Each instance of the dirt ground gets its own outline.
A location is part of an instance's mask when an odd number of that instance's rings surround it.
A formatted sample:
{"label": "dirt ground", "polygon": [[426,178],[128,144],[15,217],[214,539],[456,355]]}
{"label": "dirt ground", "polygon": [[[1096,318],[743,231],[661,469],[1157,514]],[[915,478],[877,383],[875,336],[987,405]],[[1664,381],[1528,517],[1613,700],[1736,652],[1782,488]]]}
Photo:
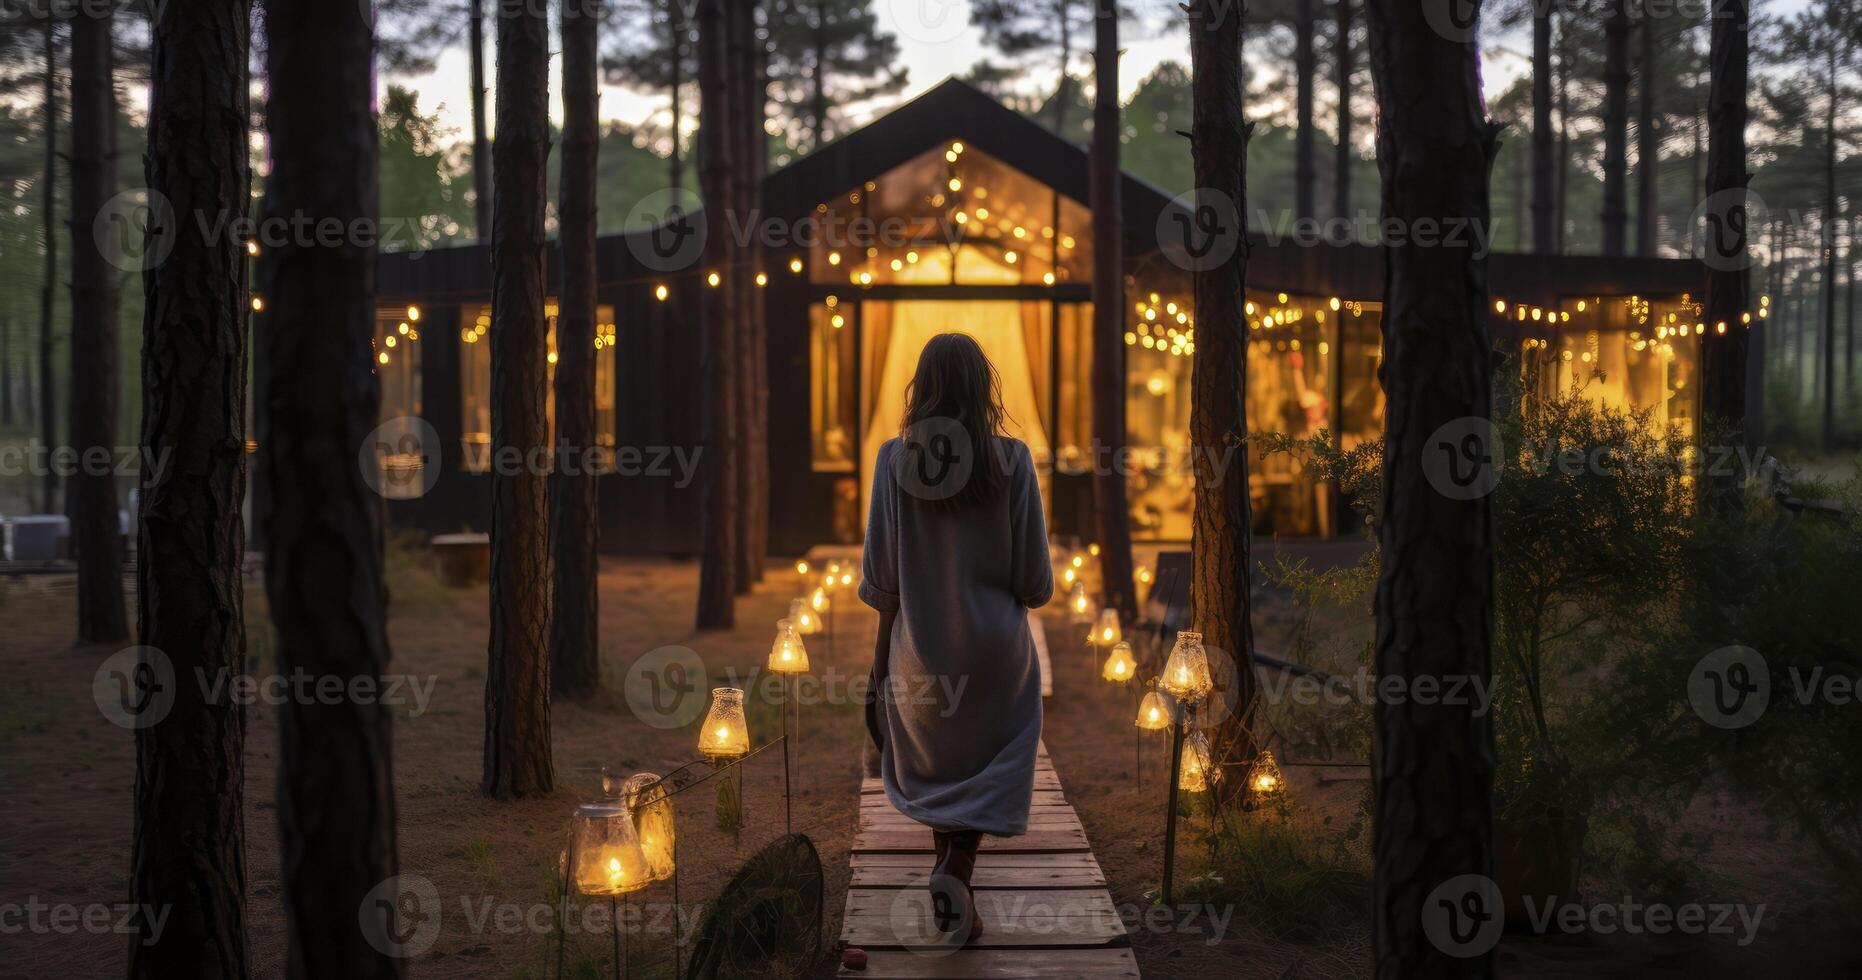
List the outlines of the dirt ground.
{"label": "dirt ground", "polygon": [[[450,591],[437,583],[420,554],[396,552],[391,561],[393,670],[431,688],[425,701],[396,706],[395,751],[401,872],[428,881],[439,900],[439,932],[411,965],[410,975],[432,977],[553,977],[557,953],[554,876],[572,806],[594,795],[601,768],[664,773],[695,758],[693,724],[655,728],[635,706],[650,703],[634,666],[688,647],[715,684],[761,667],[778,619],[800,588],[794,572],[779,566],[738,607],[738,628],[727,633],[693,633],[696,563],[646,560],[605,561],[601,578],[604,693],[587,703],[559,703],[552,717],[558,789],[550,799],[494,803],[478,794],[487,613],[484,587]],[[91,685],[108,649],[74,649],[71,580],[35,575],[0,582],[0,926],[0,977],[121,976],[128,937],[43,914],[44,927],[6,928],[26,908],[113,906],[127,896],[134,739],[100,712]],[[1131,695],[1100,680],[1059,615],[1048,616],[1056,687],[1047,709],[1047,744],[1128,921],[1142,970],[1147,977],[1354,977],[1368,975],[1369,916],[1313,945],[1292,945],[1251,926],[1246,909],[1145,917],[1161,874],[1164,740],[1145,736],[1143,781],[1134,780]],[[1700,868],[1739,902],[1767,902],[1770,913],[1749,947],[1721,937],[1686,942],[1626,933],[1503,941],[1499,965],[1510,976],[1854,976],[1862,973],[1851,931],[1810,851],[1733,805],[1704,805],[1687,814]],[[800,741],[792,757],[792,827],[812,839],[825,873],[823,937],[830,948],[839,931],[865,734],[848,685],[865,674],[874,617],[848,594],[836,601],[833,649],[822,635],[807,641],[818,686],[803,692]],[[664,882],[630,900],[632,976],[668,975],[677,916],[715,892],[736,864],[784,830],[779,756],[767,753],[745,764],[742,830],[724,835],[711,817],[713,781],[679,800],[682,897],[676,907]],[[285,938],[275,806],[278,708],[259,702],[248,709],[246,800],[249,944],[256,975],[282,976]],[[1350,812],[1364,784],[1317,785],[1311,769],[1288,768],[1291,791],[1313,815]],[[570,975],[601,975],[608,934],[594,918],[565,925]],[[262,586],[253,579],[247,592],[254,674],[272,671]],[[749,714],[758,741],[779,732],[780,707],[753,686]],[[832,973],[829,953],[810,972]]]}

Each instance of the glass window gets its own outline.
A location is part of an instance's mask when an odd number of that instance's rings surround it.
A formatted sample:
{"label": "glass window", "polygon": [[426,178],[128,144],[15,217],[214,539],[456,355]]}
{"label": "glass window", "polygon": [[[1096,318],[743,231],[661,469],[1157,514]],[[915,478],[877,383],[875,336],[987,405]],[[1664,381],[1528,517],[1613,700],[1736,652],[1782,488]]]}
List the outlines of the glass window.
{"label": "glass window", "polygon": [[1173,277],[1156,292],[1134,291],[1124,341],[1126,348],[1126,405],[1128,441],[1134,451],[1133,469],[1128,478],[1128,498],[1135,540],[1187,541],[1191,538],[1195,480],[1189,452],[1193,327],[1188,277]]}
{"label": "glass window", "polygon": [[[1308,439],[1333,426],[1333,338],[1337,331],[1339,311],[1330,311],[1328,300],[1279,294],[1248,301],[1247,426],[1249,433],[1276,433]],[[1250,491],[1256,533],[1299,536],[1328,536],[1331,532],[1331,488],[1306,474],[1299,456],[1278,453],[1250,458]]]}
{"label": "glass window", "polygon": [[380,380],[381,394],[379,420],[421,416],[420,329],[421,312],[419,306],[392,306],[377,309],[373,348],[376,362],[375,370]]}
{"label": "glass window", "polygon": [[[1701,307],[1685,295],[1677,298],[1593,297],[1565,301],[1561,310],[1539,321],[1524,319],[1526,337],[1520,341],[1522,381],[1528,393],[1543,399],[1575,390],[1599,405],[1621,411],[1648,412],[1651,428],[1692,439],[1698,417],[1697,378],[1700,341],[1707,327],[1701,320]],[[1533,330],[1540,321],[1548,326]]]}
{"label": "glass window", "polygon": [[972,147],[954,143],[941,145],[816,207],[809,265],[810,279],[816,283],[864,285],[1036,285],[1091,281],[1090,212],[1082,205]]}
{"label": "glass window", "polygon": [[[461,308],[461,390],[462,452],[466,470],[481,473],[489,469],[491,446],[491,309],[490,305]],[[596,380],[596,445],[615,448],[617,427],[614,350],[617,338],[617,325],[613,307],[604,303],[596,308],[595,368]],[[545,408],[550,442],[555,442],[554,381],[557,355],[556,323],[559,310],[556,299],[546,300],[547,335]]]}
{"label": "glass window", "polygon": [[856,414],[855,361],[855,303],[843,303],[837,296],[828,296],[825,301],[810,306],[810,405],[812,460],[815,471],[850,472],[855,468],[857,422]]}

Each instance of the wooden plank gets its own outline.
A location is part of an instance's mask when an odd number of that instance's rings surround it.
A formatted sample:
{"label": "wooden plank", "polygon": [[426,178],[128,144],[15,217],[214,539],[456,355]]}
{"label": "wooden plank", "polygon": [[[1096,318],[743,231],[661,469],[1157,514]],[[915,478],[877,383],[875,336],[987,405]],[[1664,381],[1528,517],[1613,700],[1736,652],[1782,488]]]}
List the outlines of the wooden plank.
{"label": "wooden plank", "polygon": [[[1061,792],[1062,788],[1057,773],[1050,770],[1042,771],[1035,771],[1032,787],[1035,792]],[[883,786],[879,777],[869,777],[863,780],[861,791],[863,795],[872,794],[884,794]]]}
{"label": "wooden plank", "polygon": [[[895,813],[882,816],[874,816],[861,822],[862,830],[892,833],[930,833],[930,828],[910,818]],[[1038,832],[1085,831],[1077,815],[1075,814],[1030,815],[1027,826],[1027,832]]]}
{"label": "wooden plank", "polygon": [[[978,890],[1001,889],[1104,888],[1106,881],[1100,869],[1075,866],[989,866],[980,862],[973,874],[972,885]],[[923,855],[896,855],[916,858],[915,866],[854,867],[849,887],[864,888],[895,888],[924,887],[929,880],[933,862]],[[1062,854],[1030,855],[1032,857],[1053,857],[1072,856]]]}
{"label": "wooden plank", "polygon": [[839,977],[872,980],[1134,980],[1140,976],[1134,953],[1130,948],[1048,949],[1035,954],[1014,950],[969,950],[957,955],[926,955],[922,952],[876,950],[870,953],[867,969],[860,971],[841,969]]}
{"label": "wooden plank", "polygon": [[[1105,889],[1035,889],[979,891],[974,898],[985,932],[974,948],[1088,946],[1122,942],[1126,937],[1117,912]],[[843,935],[850,945],[866,947],[937,947],[949,941],[933,922],[931,893],[922,889],[849,889]]]}
{"label": "wooden plank", "polygon": [[[979,868],[996,867],[1057,867],[1099,869],[1099,865],[1094,855],[1088,851],[1051,853],[1021,854],[1010,852],[982,852],[976,861]],[[850,858],[851,866],[856,869],[874,867],[917,867],[925,863],[922,856],[909,853],[882,853],[853,853]]]}
{"label": "wooden plank", "polygon": [[1033,610],[1029,610],[1028,621],[1036,653],[1040,674],[1040,693],[1043,698],[1051,697],[1053,692],[1053,669],[1043,621]]}
{"label": "wooden plank", "polygon": [[[985,837],[981,848],[983,852],[1014,852],[1029,853],[1053,851],[1088,851],[1089,847],[1085,834],[1079,831],[1036,831],[1013,838]],[[907,832],[877,830],[859,832],[853,846],[854,851],[918,852],[929,854],[934,851],[931,836],[921,831]]]}

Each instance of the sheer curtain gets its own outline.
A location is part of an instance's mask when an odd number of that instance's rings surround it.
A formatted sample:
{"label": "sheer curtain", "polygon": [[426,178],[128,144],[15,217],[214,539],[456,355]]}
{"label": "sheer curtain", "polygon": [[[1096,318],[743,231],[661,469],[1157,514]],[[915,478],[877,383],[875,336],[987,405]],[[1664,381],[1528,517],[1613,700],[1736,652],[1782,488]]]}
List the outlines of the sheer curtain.
{"label": "sheer curtain", "polygon": [[871,480],[869,469],[882,442],[899,434],[904,406],[904,394],[924,345],[938,333],[953,332],[968,334],[978,342],[1000,376],[1006,433],[1024,441],[1037,461],[1049,458],[1049,439],[1043,423],[1033,364],[1023,329],[1021,303],[1011,300],[916,300],[890,303],[890,323],[869,323],[869,329],[882,330],[887,338],[882,362],[874,375],[878,380],[872,410],[867,420],[862,449],[862,516],[869,511]]}

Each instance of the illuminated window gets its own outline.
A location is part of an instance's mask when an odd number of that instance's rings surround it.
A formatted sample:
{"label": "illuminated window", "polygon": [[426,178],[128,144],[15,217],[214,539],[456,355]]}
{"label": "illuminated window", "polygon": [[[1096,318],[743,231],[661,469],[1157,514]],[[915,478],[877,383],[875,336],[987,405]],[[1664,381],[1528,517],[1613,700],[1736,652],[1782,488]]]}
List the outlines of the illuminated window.
{"label": "illuminated window", "polygon": [[[489,470],[491,447],[491,306],[463,307],[460,316],[462,454],[466,469],[475,473]],[[603,304],[596,308],[595,370],[596,445],[612,449],[616,445],[617,417],[615,398],[615,347],[617,327],[613,306]],[[557,351],[556,326],[558,307],[555,299],[546,300],[545,313],[548,320],[545,405],[550,442],[554,442],[555,423],[554,383]]]}
{"label": "illuminated window", "polygon": [[943,144],[818,206],[809,218],[822,224],[806,268],[813,282],[836,285],[1048,285],[1091,282],[1092,254],[1089,211],[1081,204],[969,145],[958,151]]}
{"label": "illuminated window", "polygon": [[834,307],[820,302],[810,306],[810,405],[812,460],[815,471],[851,472],[855,467],[857,428],[854,360],[855,340],[857,333],[855,304],[836,298]]}
{"label": "illuminated window", "polygon": [[418,417],[422,415],[420,361],[420,324],[418,319],[410,321],[407,316],[410,308],[403,306],[377,308],[373,347],[376,372],[380,380],[381,394],[379,421],[401,417]]}

